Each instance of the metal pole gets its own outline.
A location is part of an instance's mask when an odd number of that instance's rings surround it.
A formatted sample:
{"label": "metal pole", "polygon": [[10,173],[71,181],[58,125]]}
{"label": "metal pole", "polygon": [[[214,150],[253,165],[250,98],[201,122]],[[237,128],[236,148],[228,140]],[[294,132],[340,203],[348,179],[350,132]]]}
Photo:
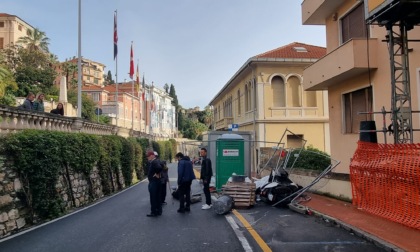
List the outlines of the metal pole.
{"label": "metal pole", "polygon": [[[119,110],[118,95],[118,52],[115,59],[116,64],[115,67],[116,86],[116,95],[115,99],[116,103],[116,126],[118,127],[119,114]],[[117,9],[115,12],[115,17],[117,20]]]}
{"label": "metal pole", "polygon": [[132,129],[134,132],[134,81],[132,78],[132,95],[133,93],[132,98]]}
{"label": "metal pole", "polygon": [[82,77],[81,58],[81,0],[79,0],[78,3],[78,102],[77,117],[81,118],[82,106],[81,94],[82,82]]}

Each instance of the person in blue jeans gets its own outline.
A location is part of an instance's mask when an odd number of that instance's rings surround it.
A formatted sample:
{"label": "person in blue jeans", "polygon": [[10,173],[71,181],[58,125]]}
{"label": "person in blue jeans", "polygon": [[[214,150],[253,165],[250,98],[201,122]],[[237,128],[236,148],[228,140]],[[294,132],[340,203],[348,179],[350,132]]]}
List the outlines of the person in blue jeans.
{"label": "person in blue jeans", "polygon": [[149,183],[148,187],[150,198],[151,210],[150,214],[147,214],[147,217],[156,217],[162,214],[162,207],[160,195],[160,188],[161,184],[160,179],[160,174],[162,170],[161,164],[160,163],[158,159],[156,159],[155,154],[153,151],[148,151],[146,155],[149,162],[148,171],[148,177]]}
{"label": "person in blue jeans", "polygon": [[202,157],[201,169],[200,176],[201,181],[202,179],[203,187],[203,191],[205,195],[206,200],[206,204],[202,205],[202,210],[206,210],[211,208],[212,206],[211,198],[210,193],[209,187],[211,179],[213,175],[211,161],[207,156],[207,149],[205,148],[201,148],[200,152],[200,156]]}
{"label": "person in blue jeans", "polygon": [[190,211],[191,197],[191,185],[193,180],[196,179],[193,169],[192,163],[189,157],[184,155],[180,152],[175,155],[176,160],[178,160],[178,177],[177,181],[178,187],[178,193],[180,202],[180,206],[177,212],[182,213]]}

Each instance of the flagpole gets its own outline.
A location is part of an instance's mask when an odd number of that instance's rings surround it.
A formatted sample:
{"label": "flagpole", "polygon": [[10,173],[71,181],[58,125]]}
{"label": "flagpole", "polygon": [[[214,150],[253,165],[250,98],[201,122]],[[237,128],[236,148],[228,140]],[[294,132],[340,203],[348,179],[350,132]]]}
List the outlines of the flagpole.
{"label": "flagpole", "polygon": [[131,41],[131,45],[130,60],[130,77],[132,81],[132,115],[132,131],[134,131],[134,71],[133,54],[133,41]]}
{"label": "flagpole", "polygon": [[115,10],[114,23],[114,53],[115,65],[116,89],[116,95],[115,99],[116,109],[116,125],[118,128],[119,112],[119,108],[118,95],[119,97],[118,90],[118,61],[117,44],[118,40],[117,31],[117,10]]}
{"label": "flagpole", "polygon": [[153,80],[152,83],[150,90],[150,95],[151,93],[150,99],[151,97],[150,104],[151,105],[150,108],[150,130],[149,134],[152,135],[152,139],[154,140],[154,138],[152,134],[153,134],[152,117],[152,112],[153,108],[152,107],[154,106],[153,103]]}
{"label": "flagpole", "polygon": [[144,133],[146,133],[147,125],[147,116],[145,107],[146,103],[146,99],[145,94],[146,91],[144,74],[143,72],[142,85],[142,99],[141,97],[142,104],[141,109],[144,121],[145,122]]}
{"label": "flagpole", "polygon": [[137,96],[139,103],[138,102],[139,114],[139,131],[140,133],[142,128],[141,121],[141,107],[140,100],[141,102],[140,91],[140,84],[139,67],[139,58],[137,63],[136,78],[136,90]]}

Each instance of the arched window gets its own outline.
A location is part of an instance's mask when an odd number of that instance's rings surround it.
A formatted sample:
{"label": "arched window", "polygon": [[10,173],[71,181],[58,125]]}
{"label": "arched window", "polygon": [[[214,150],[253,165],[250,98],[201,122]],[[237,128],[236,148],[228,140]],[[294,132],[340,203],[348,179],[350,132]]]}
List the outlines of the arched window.
{"label": "arched window", "polygon": [[250,82],[248,85],[248,106],[247,110],[250,111],[251,111],[252,107],[252,86]]}
{"label": "arched window", "polygon": [[301,99],[301,90],[300,79],[296,77],[293,76],[288,79],[288,106],[293,107],[300,107],[302,106]]}
{"label": "arched window", "polygon": [[280,77],[280,76],[276,76],[272,79],[271,84],[272,91],[273,97],[273,107],[285,107],[285,86],[283,78]]}
{"label": "arched window", "polygon": [[237,114],[240,115],[241,113],[241,104],[240,89],[238,89],[237,94],[237,104],[238,102],[237,110],[238,110]]}

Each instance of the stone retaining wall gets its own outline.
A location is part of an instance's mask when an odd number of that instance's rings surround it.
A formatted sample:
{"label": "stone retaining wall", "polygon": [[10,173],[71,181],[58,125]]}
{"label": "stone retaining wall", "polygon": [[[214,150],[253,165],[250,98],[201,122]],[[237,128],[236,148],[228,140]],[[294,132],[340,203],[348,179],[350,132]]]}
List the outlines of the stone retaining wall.
{"label": "stone retaining wall", "polygon": [[[0,156],[0,238],[10,235],[24,228],[28,228],[31,224],[25,220],[30,217],[30,209],[19,199],[18,195],[22,193],[22,185],[17,175],[6,161],[5,156]],[[85,175],[69,171],[70,182],[69,184],[65,170],[61,171],[58,181],[56,185],[56,189],[63,201],[63,207],[68,210],[82,206],[101,198],[104,197],[102,182],[97,167],[94,167],[88,179]],[[119,173],[119,184],[125,189],[124,181],[122,173],[120,168]],[[114,187],[116,191],[119,189],[114,175]]]}

